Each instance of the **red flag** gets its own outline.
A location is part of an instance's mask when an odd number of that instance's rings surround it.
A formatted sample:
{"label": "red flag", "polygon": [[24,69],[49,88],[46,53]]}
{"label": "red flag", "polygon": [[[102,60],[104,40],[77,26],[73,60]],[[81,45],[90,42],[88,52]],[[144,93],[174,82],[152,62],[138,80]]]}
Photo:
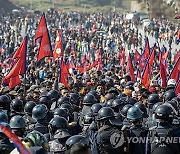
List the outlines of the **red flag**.
{"label": "red flag", "polygon": [[176,95],[179,96],[180,92],[180,80],[179,80],[176,86],[175,91]]}
{"label": "red flag", "polygon": [[154,59],[155,53],[155,47],[154,47],[149,58],[149,62],[150,66],[153,66]]}
{"label": "red flag", "polygon": [[166,87],[167,85],[167,77],[166,79],[167,74],[165,64],[164,66],[161,59],[160,64],[160,72],[161,82],[162,84],[161,85],[162,87]]}
{"label": "red flag", "polygon": [[135,53],[134,60],[135,62],[139,62],[141,60],[141,56],[139,52],[136,50]]}
{"label": "red flag", "polygon": [[138,66],[141,71],[145,68],[146,64],[146,60],[141,60],[138,64]]}
{"label": "red flag", "polygon": [[134,69],[133,66],[132,61],[130,53],[129,55],[127,64],[128,72],[130,72],[131,81],[135,81]]}
{"label": "red flag", "polygon": [[145,45],[145,49],[143,54],[142,57],[144,59],[145,59],[149,58],[150,52],[149,41],[147,36],[146,38]]}
{"label": "red flag", "polygon": [[14,88],[17,85],[21,83],[19,76],[20,75],[24,74],[26,70],[26,59],[27,43],[27,37],[25,37],[20,47],[18,48],[13,57],[15,59],[15,63],[8,74],[3,80],[3,84],[8,84],[10,89]]}
{"label": "red flag", "polygon": [[63,47],[62,34],[62,32],[60,31],[58,31],[55,44],[54,53],[53,52],[54,59],[55,59],[62,56],[63,54],[63,50],[64,52]]}
{"label": "red flag", "polygon": [[52,49],[50,41],[50,39],[48,31],[46,21],[44,13],[42,16],[39,24],[34,38],[35,38],[35,42],[38,44],[39,42],[39,46],[37,60],[38,61],[44,58],[45,57],[52,57],[53,55]]}
{"label": "red flag", "polygon": [[173,69],[171,73],[170,74],[169,79],[175,79],[176,82],[178,82],[180,75],[180,56],[179,58],[175,64]]}
{"label": "red flag", "polygon": [[11,140],[12,140],[15,145],[18,149],[21,154],[31,154],[27,149],[22,143],[20,139],[8,128],[6,127],[1,123],[0,124],[0,128],[5,135]]}
{"label": "red flag", "polygon": [[179,50],[174,57],[174,62],[176,63],[178,59],[180,56],[180,50]]}
{"label": "red flag", "polygon": [[148,89],[150,84],[150,77],[149,77],[150,75],[149,71],[150,71],[149,67],[149,63],[147,63],[145,67],[144,71],[142,75],[142,80],[141,80],[145,88]]}
{"label": "red flag", "polygon": [[60,73],[59,82],[64,84],[65,87],[69,88],[68,82],[67,79],[69,75],[69,71],[64,61],[62,60],[64,59],[61,59],[60,64]]}
{"label": "red flag", "polygon": [[124,65],[126,60],[125,54],[125,50],[124,48],[121,52],[120,50],[119,58],[120,56],[120,65]]}

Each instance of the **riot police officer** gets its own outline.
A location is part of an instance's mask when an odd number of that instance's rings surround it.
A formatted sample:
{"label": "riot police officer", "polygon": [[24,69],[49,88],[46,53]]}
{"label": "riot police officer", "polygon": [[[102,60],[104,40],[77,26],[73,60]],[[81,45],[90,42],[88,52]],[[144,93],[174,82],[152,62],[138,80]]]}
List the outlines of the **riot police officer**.
{"label": "riot police officer", "polygon": [[[14,144],[10,142],[9,138],[3,133],[1,129],[0,130],[0,154],[8,154],[15,148]],[[5,126],[6,128],[11,129],[9,125],[9,124],[2,122],[1,121],[1,125]]]}
{"label": "riot police officer", "polygon": [[33,109],[36,105],[37,104],[33,101],[29,101],[25,104],[24,109],[25,115],[23,117],[25,120],[27,124],[27,131],[28,131],[32,130],[34,125],[36,122],[36,120],[32,118],[32,111]]}
{"label": "riot police officer", "polygon": [[124,153],[124,140],[121,138],[124,138],[124,135],[122,131],[116,127],[114,123],[115,115],[113,109],[109,107],[104,107],[100,109],[98,113],[98,125],[99,129],[97,133],[97,140],[98,152],[101,153],[105,154],[114,153],[112,154],[120,153]]}
{"label": "riot police officer", "polygon": [[166,140],[169,136],[171,139],[175,137],[180,137],[180,133],[179,129],[173,129],[172,122],[174,114],[172,108],[166,105],[162,104],[163,105],[158,106],[155,111],[155,115],[157,123],[157,126],[151,127],[149,130],[147,143],[146,141],[146,154],[168,154],[170,153],[175,154],[179,154],[180,152],[179,146],[180,144],[179,142],[173,143],[172,141],[168,141]]}
{"label": "riot police officer", "polygon": [[65,151],[65,144],[67,139],[71,136],[68,131],[68,122],[65,118],[61,117],[55,117],[50,121],[49,125],[49,129],[52,136],[53,140],[49,142],[50,150],[52,152],[56,153],[60,153]]}
{"label": "riot police officer", "polygon": [[9,123],[12,130],[18,137],[23,138],[26,132],[25,130],[26,124],[26,123],[23,117],[19,115],[16,115],[11,118]]}
{"label": "riot police officer", "polygon": [[8,116],[4,111],[0,111],[0,122],[8,123]]}
{"label": "riot police officer", "polygon": [[7,112],[8,118],[9,116],[10,104],[11,102],[8,96],[6,95],[1,95],[0,98],[0,110],[4,111],[6,114]]}
{"label": "riot police officer", "polygon": [[[142,138],[146,139],[147,134],[148,132],[142,125],[143,112],[137,107],[133,106],[132,107],[128,109],[127,115],[127,119],[130,121],[131,125],[127,131],[128,137],[131,138],[132,138],[132,140],[128,140],[130,141],[129,145],[128,152],[130,154],[145,154],[145,142],[143,143],[142,144],[140,138]],[[133,143],[133,137],[134,138],[139,139],[139,142],[135,143]]]}
{"label": "riot police officer", "polygon": [[158,94],[153,94],[149,95],[147,102],[147,113],[149,116],[146,123],[146,127],[150,128],[150,127],[154,126],[155,123],[152,118],[153,112],[153,105],[161,101],[160,100],[160,99]]}
{"label": "riot police officer", "polygon": [[46,106],[43,104],[39,105],[37,105],[33,108],[32,113],[32,118],[33,118],[37,121],[35,125],[34,126],[34,130],[38,131],[43,134],[49,133],[48,132],[48,122],[46,117],[47,115],[48,110]]}
{"label": "riot police officer", "polygon": [[23,107],[23,102],[19,99],[15,98],[17,99],[13,99],[10,105],[10,110],[11,108],[10,114],[10,118],[16,115],[24,116]]}

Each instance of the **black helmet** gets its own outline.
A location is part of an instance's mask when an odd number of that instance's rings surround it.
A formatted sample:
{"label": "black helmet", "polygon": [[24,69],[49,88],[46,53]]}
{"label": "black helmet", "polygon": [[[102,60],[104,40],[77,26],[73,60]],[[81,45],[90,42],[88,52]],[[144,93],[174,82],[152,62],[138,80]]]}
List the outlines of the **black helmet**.
{"label": "black helmet", "polygon": [[104,107],[100,109],[98,113],[98,117],[97,120],[105,120],[110,119],[116,116],[115,115],[115,114],[112,108],[108,107]]}
{"label": "black helmet", "polygon": [[148,117],[147,110],[144,104],[140,102],[138,102],[134,104],[134,106],[140,109],[143,113],[143,117],[146,118]]}
{"label": "black helmet", "polygon": [[164,93],[164,97],[165,101],[171,101],[174,97],[175,99],[176,95],[174,91],[173,90],[169,90]]}
{"label": "black helmet", "polygon": [[152,110],[153,108],[153,112],[155,112],[156,108],[164,103],[162,102],[158,102],[154,104]]}
{"label": "black helmet", "polygon": [[78,143],[82,143],[83,145],[88,147],[89,145],[89,140],[85,137],[81,135],[75,135],[71,137],[66,141],[66,147],[65,145],[66,149],[66,150],[70,150],[72,146]]}
{"label": "black helmet", "polygon": [[89,94],[85,95],[85,96],[83,100],[83,105],[87,105],[90,106],[96,103],[97,101],[94,95],[90,94]]}
{"label": "black helmet", "polygon": [[68,122],[65,118],[61,117],[54,117],[49,123],[49,127],[51,130],[53,134],[59,129],[68,129]]}
{"label": "black helmet", "polygon": [[23,102],[19,99],[13,99],[10,105],[12,110],[16,112],[22,112],[23,110]]}
{"label": "black helmet", "polygon": [[4,110],[8,110],[10,105],[10,100],[8,96],[6,95],[1,95],[0,98],[0,109]]}
{"label": "black helmet", "polygon": [[74,109],[73,108],[72,104],[68,103],[64,103],[66,104],[61,104],[60,108],[63,109],[68,110],[68,112],[70,112]]}
{"label": "black helmet", "polygon": [[13,116],[11,119],[9,123],[12,130],[13,129],[24,129],[26,125],[25,119],[21,116],[19,115],[15,115],[17,116]]}
{"label": "black helmet", "polygon": [[90,125],[92,122],[94,118],[93,113],[91,112],[88,113],[83,116],[83,121],[84,125]]}
{"label": "black helmet", "polygon": [[36,103],[33,101],[29,101],[25,104],[24,111],[24,112],[30,115],[32,115],[32,111],[35,106],[36,106]]}
{"label": "black helmet", "polygon": [[123,117],[126,117],[127,115],[128,109],[132,107],[132,105],[130,104],[126,104],[122,109],[120,112]]}
{"label": "black helmet", "polygon": [[47,105],[41,104],[39,105],[37,105],[33,108],[32,113],[32,118],[36,119],[37,120],[44,119],[46,117],[48,110],[46,106]]}
{"label": "black helmet", "polygon": [[94,104],[93,104],[91,108],[91,109],[93,113],[93,114],[97,114],[98,112],[102,107],[102,105],[98,103]]}
{"label": "black helmet", "polygon": [[114,100],[115,99],[111,99],[106,102],[106,107],[112,107],[112,103]]}
{"label": "black helmet", "polygon": [[50,90],[47,95],[51,100],[53,102],[59,101],[57,100],[60,98],[60,94],[58,90]]}
{"label": "black helmet", "polygon": [[79,106],[80,100],[81,97],[80,97],[78,93],[70,93],[69,96],[71,101],[73,105]]}
{"label": "black helmet", "polygon": [[133,105],[138,102],[137,101],[137,100],[131,97],[128,99],[128,103],[132,104]]}
{"label": "black helmet", "polygon": [[66,97],[63,97],[59,98],[57,103],[58,105],[59,106],[64,103],[68,103],[66,102],[71,103],[71,101],[70,97],[64,96]]}
{"label": "black helmet", "polygon": [[115,99],[112,103],[112,108],[118,108],[122,107],[126,104],[128,103],[123,99]]}
{"label": "black helmet", "polygon": [[68,114],[64,109],[60,108],[56,108],[53,113],[55,118],[57,116],[65,118],[67,121],[68,119]]}
{"label": "black helmet", "polygon": [[179,110],[177,102],[176,102],[172,100],[171,101],[165,102],[165,106],[166,105],[172,108],[175,115],[176,114],[178,117],[179,113],[178,115]]}
{"label": "black helmet", "polygon": [[155,116],[157,120],[157,122],[163,122],[161,121],[166,122],[172,122],[172,121],[174,114],[172,108],[166,105],[161,105],[157,107],[155,111]]}
{"label": "black helmet", "polygon": [[1,111],[0,112],[0,122],[3,122],[8,123],[8,116],[5,112]]}
{"label": "black helmet", "polygon": [[100,102],[100,94],[95,90],[90,91],[88,94],[91,94],[96,98],[97,102]]}
{"label": "black helmet", "polygon": [[42,104],[46,105],[48,109],[50,109],[52,104],[52,103],[51,99],[47,96],[41,96],[39,100],[39,103]]}
{"label": "black helmet", "polygon": [[157,94],[152,94],[150,95],[149,96],[147,102],[149,105],[153,105],[158,102],[160,102],[159,95]]}

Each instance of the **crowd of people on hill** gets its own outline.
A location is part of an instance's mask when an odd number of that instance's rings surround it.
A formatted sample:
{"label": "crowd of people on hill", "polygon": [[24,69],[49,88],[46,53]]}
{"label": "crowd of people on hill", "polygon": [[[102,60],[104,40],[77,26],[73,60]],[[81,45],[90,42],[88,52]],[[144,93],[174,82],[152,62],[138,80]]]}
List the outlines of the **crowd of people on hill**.
{"label": "crowd of people on hill", "polygon": [[[2,82],[4,77],[8,74],[12,67],[14,62],[12,57],[20,45],[25,35],[28,35],[27,62],[26,75],[20,76],[22,82],[11,90],[7,85],[1,84],[0,89],[0,154],[29,153],[38,154],[51,153],[84,154],[107,154],[111,153],[138,154],[180,154],[180,141],[176,142],[166,141],[167,138],[180,138],[180,121],[179,117],[180,101],[180,96],[176,93],[178,82],[180,82],[180,70],[176,71],[179,75],[178,78],[168,78],[176,62],[179,66],[180,48],[178,45],[180,41],[180,25],[170,22],[167,18],[152,19],[150,24],[144,27],[139,19],[127,20],[124,14],[111,12],[107,13],[97,13],[61,12],[50,8],[46,13],[46,20],[52,47],[54,50],[57,32],[62,31],[63,49],[63,60],[67,66],[69,62],[74,67],[68,67],[67,85],[63,84],[60,79],[62,74],[60,68],[59,59],[54,60],[53,57],[46,57],[37,63],[38,46],[34,43],[34,38],[42,13],[28,13],[0,14],[0,82]],[[151,74],[149,74],[149,81],[148,86],[143,84],[141,80],[147,60],[142,58],[148,44],[148,36],[149,42],[153,40],[156,45],[148,47],[151,53],[154,49],[154,54]],[[165,61],[167,70],[167,85],[162,87],[162,79],[160,76],[160,56],[168,52]],[[131,57],[135,79],[132,79],[129,66],[128,57]],[[14,141],[12,136],[7,136],[7,132],[13,132],[20,142]],[[98,59],[102,61],[89,69],[86,68],[92,64]],[[140,57],[137,57],[137,52]]]}

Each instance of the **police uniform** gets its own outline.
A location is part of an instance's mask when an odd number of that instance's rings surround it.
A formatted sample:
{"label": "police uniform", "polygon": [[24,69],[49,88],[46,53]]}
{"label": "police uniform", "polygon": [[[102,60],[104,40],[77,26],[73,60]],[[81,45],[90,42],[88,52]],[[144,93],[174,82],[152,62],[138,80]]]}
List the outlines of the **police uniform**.
{"label": "police uniform", "polygon": [[98,152],[101,154],[109,154],[111,153],[116,154],[123,153],[121,154],[125,153],[124,150],[124,144],[120,142],[123,141],[120,139],[124,138],[124,135],[122,131],[120,131],[116,128],[108,125],[105,125],[98,130],[97,138]]}

